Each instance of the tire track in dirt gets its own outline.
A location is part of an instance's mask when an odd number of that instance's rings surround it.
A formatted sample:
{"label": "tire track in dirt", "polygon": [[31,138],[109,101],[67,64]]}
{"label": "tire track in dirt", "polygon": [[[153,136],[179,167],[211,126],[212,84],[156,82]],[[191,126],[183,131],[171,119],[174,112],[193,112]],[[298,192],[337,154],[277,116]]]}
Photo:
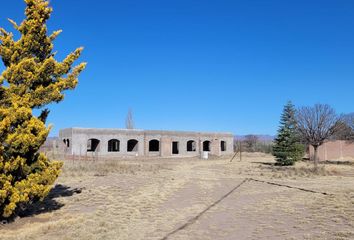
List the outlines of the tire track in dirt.
{"label": "tire track in dirt", "polygon": [[201,216],[219,203],[230,195],[249,180],[246,178],[239,184],[230,191],[224,195],[212,204],[210,205],[205,209],[197,215],[189,220],[184,224],[178,228],[171,232],[161,239],[162,240],[166,240],[171,236],[180,231],[195,223]]}
{"label": "tire track in dirt", "polygon": [[335,194],[331,194],[324,192],[320,192],[308,189],[297,187],[295,187],[288,185],[276,183],[252,178],[245,178],[241,183],[236,186],[227,193],[220,198],[194,217],[190,219],[184,224],[166,235],[160,240],[166,240],[171,236],[193,224],[204,214],[212,208],[218,204],[238,189],[244,184],[251,181],[267,184],[280,187],[284,187],[298,190],[310,193],[320,194],[328,196],[332,196]]}

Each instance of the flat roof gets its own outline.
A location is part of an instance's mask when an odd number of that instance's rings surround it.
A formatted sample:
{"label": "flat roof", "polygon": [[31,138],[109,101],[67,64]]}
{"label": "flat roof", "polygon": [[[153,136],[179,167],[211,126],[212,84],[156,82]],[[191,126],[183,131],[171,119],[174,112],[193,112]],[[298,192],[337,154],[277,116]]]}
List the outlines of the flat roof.
{"label": "flat roof", "polygon": [[74,127],[70,128],[62,129],[59,131],[70,131],[78,133],[83,133],[87,132],[100,134],[117,133],[131,133],[146,134],[167,135],[202,135],[227,136],[233,137],[233,133],[229,132],[208,132],[188,131],[184,131],[162,130],[152,130],[134,129],[130,129],[108,128],[89,128]]}

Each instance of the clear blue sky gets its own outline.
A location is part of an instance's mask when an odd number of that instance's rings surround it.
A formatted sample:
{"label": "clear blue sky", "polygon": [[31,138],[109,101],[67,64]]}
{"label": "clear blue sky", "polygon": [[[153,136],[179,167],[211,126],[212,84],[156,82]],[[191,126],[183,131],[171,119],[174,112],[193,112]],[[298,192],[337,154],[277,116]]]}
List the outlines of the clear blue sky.
{"label": "clear blue sky", "polygon": [[[51,135],[56,135],[59,129],[74,126],[123,128],[126,115],[129,108],[133,109],[136,127],[143,129],[166,129],[208,131],[230,131],[236,134],[275,134],[283,105],[290,99],[296,106],[329,103],[339,112],[354,112],[354,0],[308,0],[286,1],[282,0],[212,1],[203,0],[139,1],[103,0],[98,1],[76,0],[51,0],[54,12],[49,23],[49,30],[64,29],[55,44],[59,59],[77,47],[84,46],[85,50],[81,60],[89,62],[87,68],[81,76],[77,89],[67,93],[64,101],[49,107],[52,111],[48,120],[55,125]],[[0,26],[11,29],[5,18],[9,17],[19,22],[23,18],[24,4],[22,0],[12,0],[2,2],[0,12]]]}

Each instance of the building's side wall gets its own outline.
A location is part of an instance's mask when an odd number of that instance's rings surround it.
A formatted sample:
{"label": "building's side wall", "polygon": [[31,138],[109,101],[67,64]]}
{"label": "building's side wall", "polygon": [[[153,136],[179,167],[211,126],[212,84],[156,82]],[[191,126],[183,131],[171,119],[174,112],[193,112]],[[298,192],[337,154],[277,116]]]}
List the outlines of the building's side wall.
{"label": "building's side wall", "polygon": [[[181,156],[190,157],[199,156],[199,145],[198,147],[199,138],[194,136],[171,136],[167,138],[169,139],[168,146],[167,146],[169,150],[168,154],[165,154],[165,156]],[[187,151],[187,142],[189,141],[195,141],[196,148],[195,151]],[[172,146],[173,142],[178,142],[178,154],[172,154]]]}
{"label": "building's side wall", "polygon": [[172,148],[172,138],[168,136],[165,136],[161,138],[161,157],[167,157],[171,156]]}
{"label": "building's side wall", "polygon": [[[318,148],[318,157],[320,161],[331,160],[341,160],[354,159],[354,143],[349,143],[351,142],[338,140],[336,141],[330,141],[325,143]],[[311,145],[310,148],[310,155],[312,159],[314,155],[314,149]]]}
{"label": "building's side wall", "polygon": [[[64,139],[70,139],[70,149],[66,149],[71,155],[92,157],[97,156],[105,156],[110,157],[119,156],[123,157],[128,156],[167,157],[175,156],[186,157],[191,157],[200,156],[203,151],[203,141],[210,141],[210,149],[209,153],[216,156],[229,155],[233,154],[233,136],[230,134],[218,134],[196,133],[165,131],[153,131],[131,130],[99,129],[89,129],[74,128],[70,129],[65,129],[60,131],[60,142]],[[119,152],[108,152],[108,141],[114,139],[119,140]],[[138,141],[138,150],[135,152],[127,152],[127,144],[129,139],[134,139]],[[94,152],[88,152],[88,143],[89,139],[95,139],[99,140],[99,144]],[[149,144],[151,140],[155,140],[159,141],[159,151],[149,151]],[[195,151],[187,151],[187,141],[195,141]],[[172,150],[173,142],[178,142],[178,154],[173,154]],[[226,147],[225,151],[221,151],[221,141],[226,141]]]}
{"label": "building's side wall", "polygon": [[[73,153],[73,142],[72,129],[70,128],[71,129],[66,129],[60,130],[59,135],[59,140],[58,144],[59,148],[59,151],[65,154],[72,155]],[[64,140],[69,140],[69,144],[67,146],[67,143],[64,143]]]}
{"label": "building's side wall", "polygon": [[[186,136],[177,138],[177,140],[175,137],[175,140],[180,141],[180,154],[184,156],[191,157],[199,156],[200,154],[200,141],[199,137],[195,136],[191,135],[193,136]],[[188,141],[194,141],[195,143],[195,151],[188,151],[187,149],[187,145]]]}
{"label": "building's side wall", "polygon": [[[124,134],[111,134],[106,132],[102,132],[98,130],[96,131],[87,131],[77,130],[73,129],[73,140],[74,138],[73,147],[73,155],[87,156],[94,155],[103,156],[101,155],[110,156],[144,156],[144,134],[140,132],[128,132]],[[87,152],[87,147],[89,139],[98,139],[100,142],[96,152]],[[108,152],[108,141],[114,139],[119,140],[119,152]],[[128,149],[128,141],[134,139],[138,141],[138,147],[137,151],[128,152],[127,147]]]}
{"label": "building's side wall", "polygon": [[230,155],[234,154],[234,137],[232,136],[225,136],[227,137],[222,137],[218,140],[221,142],[221,141],[225,141],[226,143],[226,147],[225,151],[221,151],[220,155]]}
{"label": "building's side wall", "polygon": [[[162,135],[160,134],[150,134],[148,135],[144,133],[144,156],[161,156],[161,151],[162,143],[161,145]],[[159,151],[157,152],[151,152],[149,151],[150,141],[153,141],[151,140],[155,140],[159,141]]]}
{"label": "building's side wall", "polygon": [[[233,136],[226,136],[222,137],[209,135],[197,136],[199,135],[176,135],[174,136],[162,136],[161,151],[161,156],[167,157],[172,156],[180,156],[193,157],[200,156],[203,151],[203,141],[210,141],[210,154],[218,156],[229,155],[233,154]],[[179,154],[176,155],[172,154],[172,142],[178,142],[179,148]],[[195,151],[187,151],[187,141],[195,141]],[[225,151],[221,151],[221,141],[225,141],[226,148]]]}

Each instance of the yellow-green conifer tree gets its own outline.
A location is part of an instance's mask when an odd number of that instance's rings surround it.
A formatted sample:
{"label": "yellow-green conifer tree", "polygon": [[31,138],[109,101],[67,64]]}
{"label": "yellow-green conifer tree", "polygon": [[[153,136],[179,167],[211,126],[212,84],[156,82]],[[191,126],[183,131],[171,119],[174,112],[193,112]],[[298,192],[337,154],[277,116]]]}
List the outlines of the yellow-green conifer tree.
{"label": "yellow-green conifer tree", "polygon": [[[5,67],[0,77],[0,205],[0,217],[8,218],[16,214],[16,211],[35,201],[43,199],[49,192],[60,172],[62,163],[51,161],[44,155],[38,152],[39,148],[45,141],[50,130],[45,124],[49,111],[44,107],[53,102],[60,102],[63,98],[63,91],[76,88],[78,75],[85,67],[85,62],[73,67],[74,61],[79,58],[82,48],[77,49],[66,57],[62,62],[58,62],[53,51],[53,41],[59,35],[60,30],[48,35],[46,23],[50,17],[52,10],[47,0],[25,0],[26,6],[25,12],[26,18],[19,26],[14,21],[9,20],[20,35],[19,39],[15,39],[13,34],[0,28],[0,56]],[[33,113],[33,109],[41,109],[41,114],[37,117]]]}

